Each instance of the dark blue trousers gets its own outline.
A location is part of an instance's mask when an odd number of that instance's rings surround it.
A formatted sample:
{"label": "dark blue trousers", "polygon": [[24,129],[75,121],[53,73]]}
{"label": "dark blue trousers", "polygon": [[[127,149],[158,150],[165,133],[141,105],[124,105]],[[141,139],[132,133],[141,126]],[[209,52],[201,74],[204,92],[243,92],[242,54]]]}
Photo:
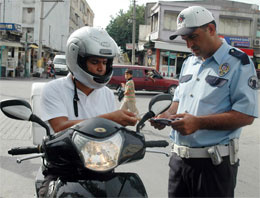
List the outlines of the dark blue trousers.
{"label": "dark blue trousers", "polygon": [[174,153],[173,154],[170,159],[169,165],[170,167],[168,189],[168,198],[175,197],[234,197],[234,191],[236,184],[236,180],[239,163],[239,161],[233,165],[231,165],[229,160],[229,156],[223,157],[223,162],[217,166],[213,165],[210,158],[189,158],[191,159],[181,158]]}

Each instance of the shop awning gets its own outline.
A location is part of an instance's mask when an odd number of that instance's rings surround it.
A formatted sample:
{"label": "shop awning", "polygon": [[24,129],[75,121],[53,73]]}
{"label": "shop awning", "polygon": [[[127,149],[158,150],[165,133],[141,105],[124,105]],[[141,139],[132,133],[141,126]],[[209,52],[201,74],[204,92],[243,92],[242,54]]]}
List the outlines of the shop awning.
{"label": "shop awning", "polygon": [[38,48],[38,46],[33,44],[32,44],[28,46],[30,47],[29,48],[39,49]]}
{"label": "shop awning", "polygon": [[160,49],[169,50],[179,52],[186,52],[191,53],[191,50],[185,45],[180,44],[176,43],[170,43],[158,41],[155,41],[155,48]]}
{"label": "shop awning", "polygon": [[252,49],[242,48],[238,48],[247,54],[250,58],[253,58],[254,54],[254,50]]}
{"label": "shop awning", "polygon": [[0,46],[13,47],[23,47],[23,45],[21,43],[17,42],[4,41],[0,41]]}

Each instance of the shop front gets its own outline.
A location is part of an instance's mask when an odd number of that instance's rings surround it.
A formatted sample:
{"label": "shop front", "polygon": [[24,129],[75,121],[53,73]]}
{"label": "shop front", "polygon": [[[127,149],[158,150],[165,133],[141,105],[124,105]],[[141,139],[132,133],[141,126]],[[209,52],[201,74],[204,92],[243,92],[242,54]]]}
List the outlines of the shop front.
{"label": "shop front", "polygon": [[254,53],[254,61],[257,73],[258,79],[260,79],[260,49],[259,48],[255,50]]}
{"label": "shop front", "polygon": [[154,47],[156,50],[156,68],[163,76],[168,77],[172,77],[176,78],[179,74],[182,66],[183,60],[191,53],[190,49],[187,48],[186,44],[176,43],[170,43],[155,41],[155,43]]}
{"label": "shop front", "polygon": [[9,77],[7,76],[14,77],[18,74],[17,68],[19,65],[19,58],[18,56],[19,48],[24,47],[18,42],[4,41],[0,41],[1,54],[0,57],[0,77]]}

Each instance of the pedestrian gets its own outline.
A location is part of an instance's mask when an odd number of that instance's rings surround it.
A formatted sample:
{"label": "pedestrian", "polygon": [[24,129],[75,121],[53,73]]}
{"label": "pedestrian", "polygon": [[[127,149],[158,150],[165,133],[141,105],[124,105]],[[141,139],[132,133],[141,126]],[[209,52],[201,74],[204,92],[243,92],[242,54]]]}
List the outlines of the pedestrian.
{"label": "pedestrian", "polygon": [[133,71],[131,69],[127,69],[125,72],[125,74],[126,84],[122,83],[122,87],[124,88],[124,94],[123,103],[121,105],[120,109],[125,110],[129,110],[129,111],[134,113],[137,117],[139,114],[139,112],[136,106],[135,88],[135,86],[134,82],[132,78],[133,78]]}
{"label": "pedestrian", "polygon": [[[179,85],[176,89],[171,107],[166,111],[158,116],[160,118],[175,119],[170,124],[173,130],[170,135],[172,142],[172,155],[169,162],[169,168],[168,197],[234,197],[234,191],[236,184],[236,180],[239,163],[238,154],[239,147],[238,142],[241,132],[242,127],[253,123],[254,119],[258,116],[258,104],[257,81],[256,72],[253,63],[245,53],[229,45],[217,35],[216,28],[216,23],[212,13],[203,7],[197,6],[192,6],[181,11],[177,18],[177,29],[170,38],[172,40],[179,36],[186,42],[188,48],[194,53],[183,62],[179,80]],[[163,129],[165,125],[155,123],[151,120],[151,125],[158,129]]]}
{"label": "pedestrian", "polygon": [[48,77],[55,78],[56,78],[56,75],[54,66],[53,62],[51,58],[50,57],[46,65],[47,69],[46,73],[46,77],[48,80]]}
{"label": "pedestrian", "polygon": [[[65,77],[48,82],[44,87],[41,96],[41,105],[42,109],[41,114],[41,119],[49,123],[53,131],[57,133],[82,121],[94,117],[100,117],[108,119],[118,123],[124,126],[136,124],[137,120],[136,116],[132,113],[124,110],[116,110],[116,106],[114,94],[112,90],[105,86],[111,78],[113,73],[112,62],[118,51],[118,47],[113,39],[109,36],[107,32],[101,28],[98,28],[85,26],[77,30],[71,34],[67,42],[66,51],[66,60],[70,73]],[[45,169],[44,174],[45,178],[39,192],[40,197],[45,197],[47,192],[50,181],[58,179],[55,175],[51,174]]]}
{"label": "pedestrian", "polygon": [[52,63],[48,66],[50,66],[50,75],[52,78],[56,78],[56,73],[55,68],[53,63]]}

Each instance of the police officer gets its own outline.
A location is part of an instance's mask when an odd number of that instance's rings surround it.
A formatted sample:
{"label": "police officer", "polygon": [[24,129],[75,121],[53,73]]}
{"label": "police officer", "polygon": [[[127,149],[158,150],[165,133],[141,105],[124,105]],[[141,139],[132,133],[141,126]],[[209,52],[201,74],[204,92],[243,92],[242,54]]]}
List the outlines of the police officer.
{"label": "police officer", "polygon": [[[258,115],[257,96],[257,81],[256,72],[253,64],[246,54],[238,49],[228,45],[224,40],[220,39],[216,32],[216,23],[211,12],[204,8],[199,6],[192,6],[181,11],[177,18],[177,31],[169,38],[172,40],[179,36],[184,40],[193,53],[184,61],[180,75],[179,85],[176,90],[171,107],[165,112],[157,117],[173,119],[170,124],[173,129],[171,133],[170,137],[173,142],[172,147],[172,155],[169,164],[170,168],[168,188],[168,193],[169,197],[234,197],[234,191],[236,184],[236,179],[239,162],[237,155],[238,149],[238,141],[241,131],[241,127],[252,124],[254,120]],[[165,125],[155,123],[151,121],[151,123],[155,128],[162,129]]]}

